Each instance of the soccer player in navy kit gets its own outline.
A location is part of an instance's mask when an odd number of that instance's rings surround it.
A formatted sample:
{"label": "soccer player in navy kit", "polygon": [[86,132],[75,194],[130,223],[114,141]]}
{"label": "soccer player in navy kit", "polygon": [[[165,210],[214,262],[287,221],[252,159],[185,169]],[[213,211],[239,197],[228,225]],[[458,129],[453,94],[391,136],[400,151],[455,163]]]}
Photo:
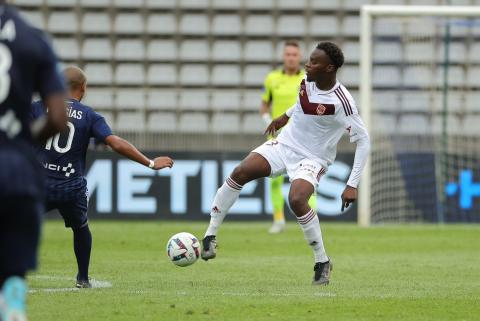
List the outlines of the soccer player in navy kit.
{"label": "soccer player in navy kit", "polygon": [[[44,180],[41,169],[36,160],[33,145],[34,139],[43,140],[65,128],[66,120],[64,97],[64,84],[62,75],[58,73],[56,57],[43,32],[27,24],[14,9],[0,0],[0,215],[0,321],[26,321],[25,305],[26,287],[24,279],[27,271],[34,269],[36,265],[41,219],[43,212]],[[37,123],[31,130],[29,115],[31,101],[33,92],[38,92],[42,98],[50,107],[48,115]]]}
{"label": "soccer player in navy kit", "polygon": [[[87,82],[86,77],[82,70],[76,67],[67,67],[64,72],[69,92],[69,98],[67,104],[68,125],[66,130],[48,140],[45,145],[40,146],[38,153],[39,158],[45,169],[47,180],[47,210],[58,209],[65,222],[65,226],[72,228],[74,237],[74,250],[78,266],[78,270],[76,286],[80,288],[91,288],[88,275],[92,238],[87,219],[88,194],[85,176],[85,159],[88,146],[92,137],[98,141],[103,142],[119,154],[155,170],[173,166],[173,160],[168,157],[158,157],[152,160],[148,158],[127,141],[113,134],[105,119],[91,108],[80,102],[86,93]],[[32,106],[32,118],[37,118],[46,112],[42,102],[34,102]]]}

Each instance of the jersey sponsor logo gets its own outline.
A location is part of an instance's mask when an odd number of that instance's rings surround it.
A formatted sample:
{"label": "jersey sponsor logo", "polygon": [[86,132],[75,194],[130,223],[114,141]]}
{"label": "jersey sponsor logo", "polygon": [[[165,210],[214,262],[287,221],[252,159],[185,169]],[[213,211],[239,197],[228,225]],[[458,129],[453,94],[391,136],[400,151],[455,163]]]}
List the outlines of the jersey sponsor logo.
{"label": "jersey sponsor logo", "polygon": [[72,163],[68,163],[67,166],[63,166],[49,163],[44,163],[43,166],[48,170],[58,172],[64,172],[66,177],[71,177],[69,176],[75,173],[75,170]]}
{"label": "jersey sponsor logo", "polygon": [[302,80],[301,87],[299,95],[300,102],[302,109],[305,114],[318,116],[333,115],[335,114],[335,104],[318,103],[314,103],[310,102],[308,96],[306,88],[305,80]]}

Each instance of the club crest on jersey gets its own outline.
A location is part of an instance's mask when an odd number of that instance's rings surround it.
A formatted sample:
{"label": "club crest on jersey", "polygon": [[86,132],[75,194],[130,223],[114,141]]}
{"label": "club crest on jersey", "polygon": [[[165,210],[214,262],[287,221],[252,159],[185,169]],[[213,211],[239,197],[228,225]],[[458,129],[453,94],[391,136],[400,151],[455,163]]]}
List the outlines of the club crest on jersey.
{"label": "club crest on jersey", "polygon": [[318,104],[317,108],[316,109],[316,113],[319,115],[324,115],[327,109],[323,104]]}

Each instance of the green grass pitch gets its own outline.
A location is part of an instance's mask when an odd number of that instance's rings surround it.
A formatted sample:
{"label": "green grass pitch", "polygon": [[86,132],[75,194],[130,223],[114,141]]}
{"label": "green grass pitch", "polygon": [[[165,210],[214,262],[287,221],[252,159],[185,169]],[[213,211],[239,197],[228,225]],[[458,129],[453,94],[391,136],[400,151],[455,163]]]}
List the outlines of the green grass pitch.
{"label": "green grass pitch", "polygon": [[118,321],[161,320],[286,320],[290,321],[309,320],[423,320],[448,320],[469,321],[480,320],[480,225],[415,225],[383,226],[364,229],[348,224],[323,224],[322,228],[327,250],[335,263],[330,285],[326,287],[311,286],[313,262],[311,250],[304,240],[300,228],[291,222],[285,234],[270,235],[266,232],[270,222],[254,223],[233,223],[228,221],[220,228],[218,257],[208,262],[199,261],[192,266],[184,268],[178,267],[169,262],[165,253],[165,245],[170,236],[181,231],[189,231],[201,239],[206,223],[158,222],[126,222],[92,221],[91,225],[94,241],[90,275],[106,288],[72,290],[76,269],[72,247],[72,235],[60,221],[47,221],[44,226],[40,269],[30,276],[28,306],[30,321],[84,321],[107,320]]}

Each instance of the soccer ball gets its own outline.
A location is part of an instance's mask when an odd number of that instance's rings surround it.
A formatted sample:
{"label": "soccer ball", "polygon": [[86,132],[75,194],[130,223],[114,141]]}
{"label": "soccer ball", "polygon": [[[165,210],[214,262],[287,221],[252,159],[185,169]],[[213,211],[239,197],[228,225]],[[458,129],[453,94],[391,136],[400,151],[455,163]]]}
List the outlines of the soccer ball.
{"label": "soccer ball", "polygon": [[189,233],[185,232],[181,232],[174,235],[170,238],[167,244],[167,254],[170,259],[175,265],[183,267],[191,265],[196,262],[200,255],[200,243],[197,238],[193,235]]}

